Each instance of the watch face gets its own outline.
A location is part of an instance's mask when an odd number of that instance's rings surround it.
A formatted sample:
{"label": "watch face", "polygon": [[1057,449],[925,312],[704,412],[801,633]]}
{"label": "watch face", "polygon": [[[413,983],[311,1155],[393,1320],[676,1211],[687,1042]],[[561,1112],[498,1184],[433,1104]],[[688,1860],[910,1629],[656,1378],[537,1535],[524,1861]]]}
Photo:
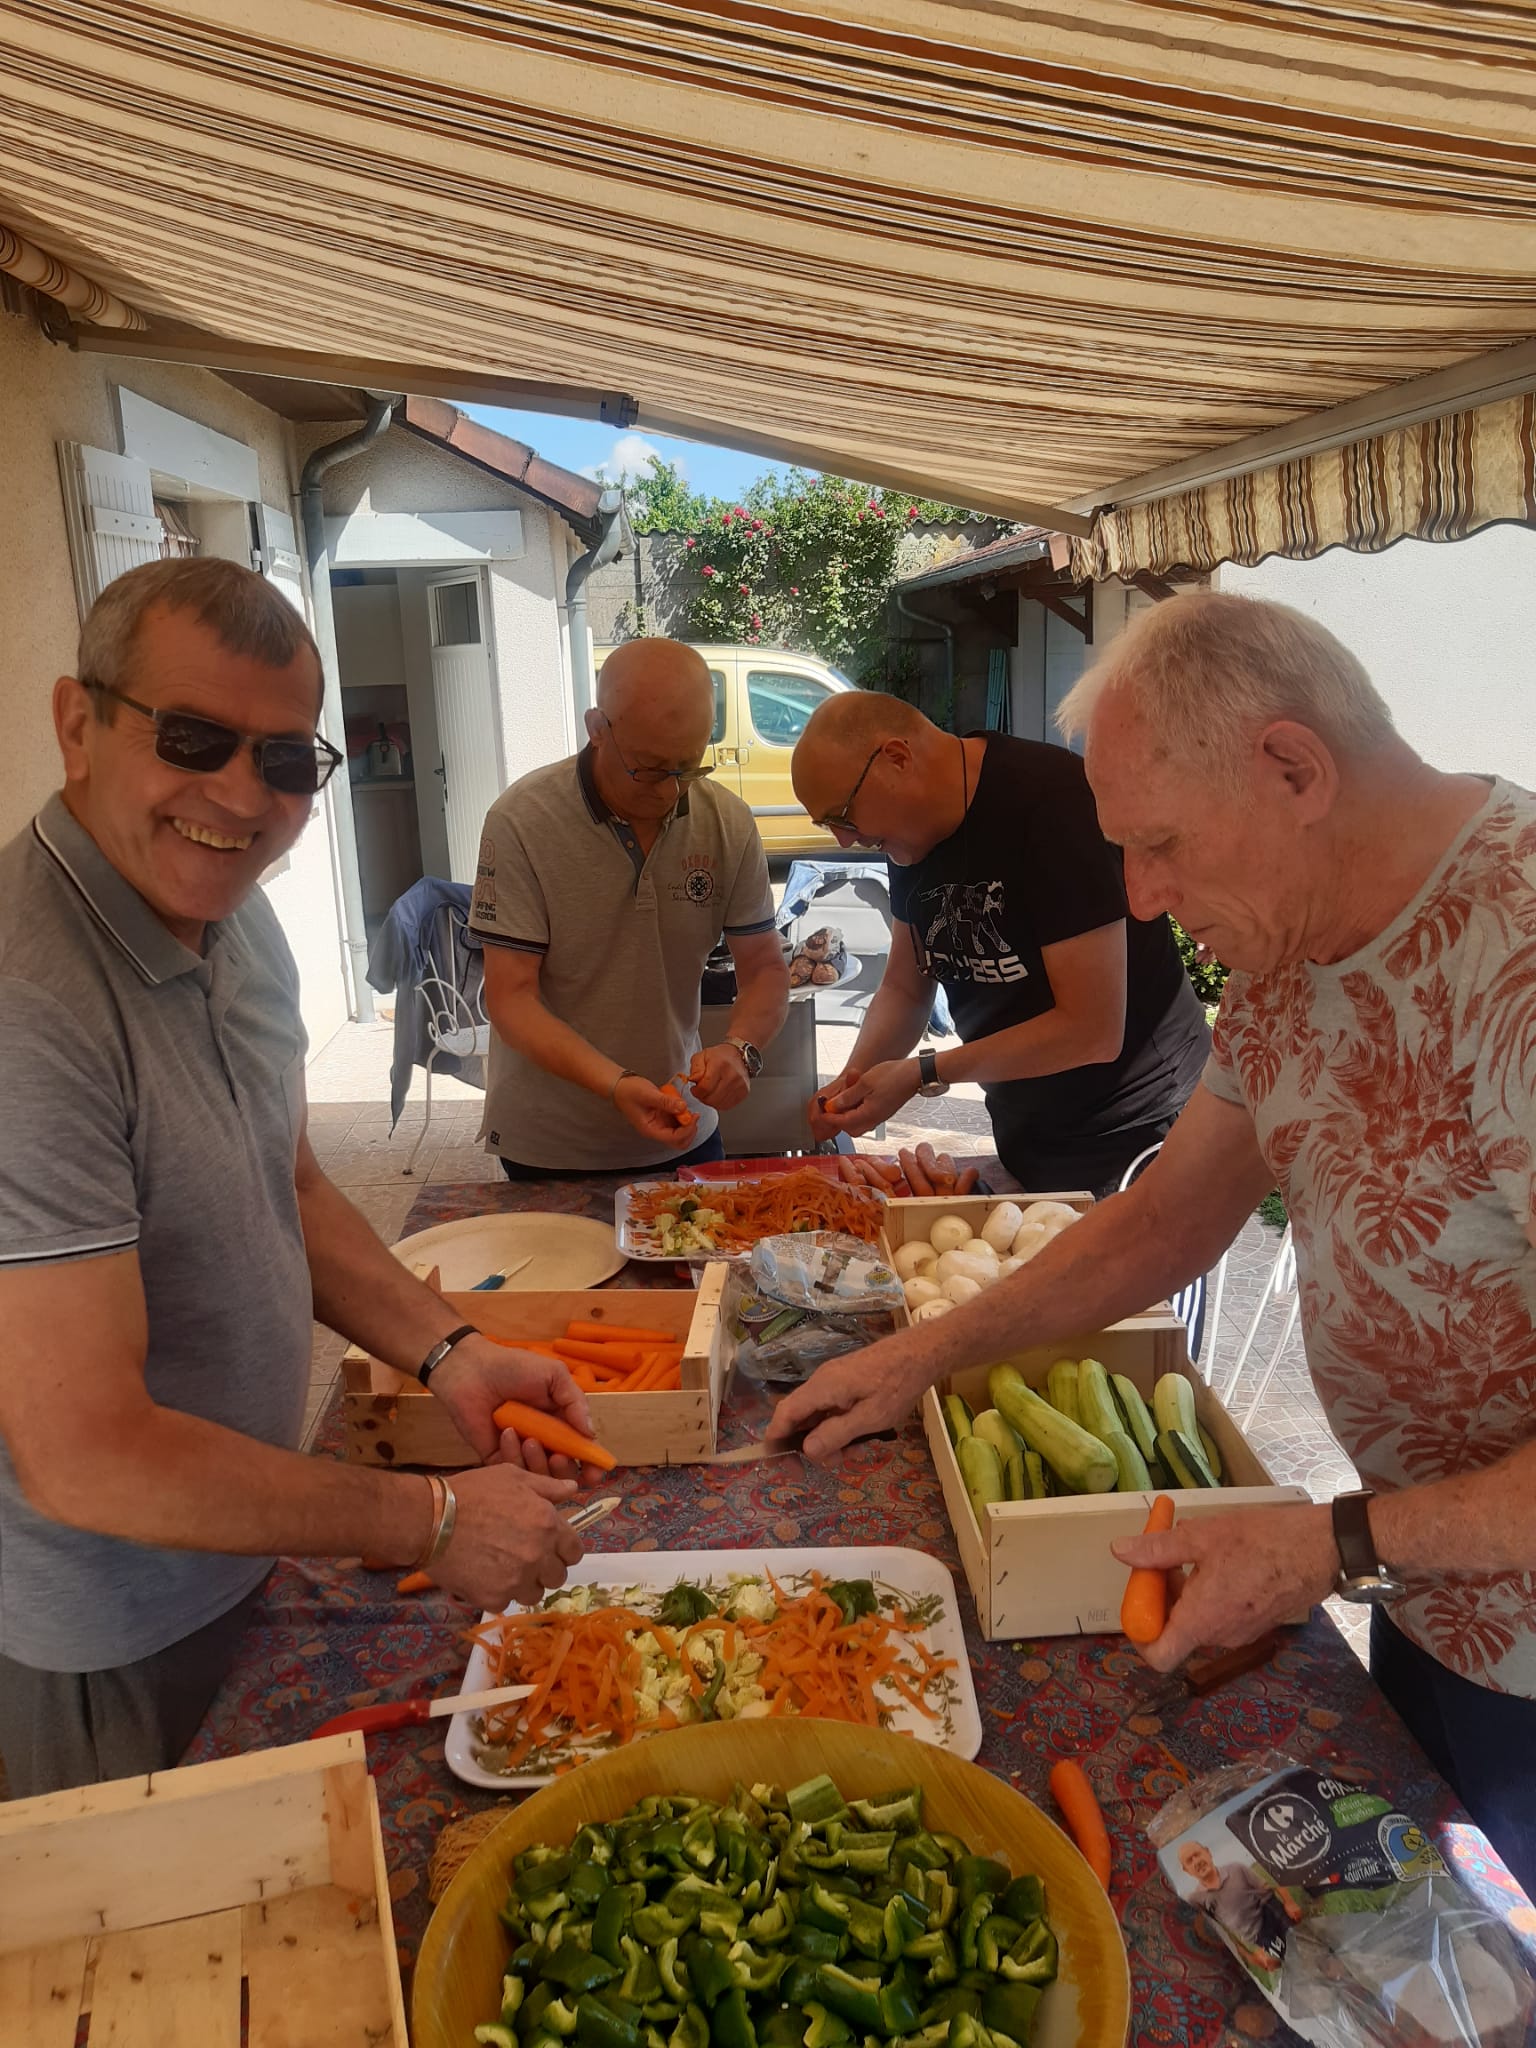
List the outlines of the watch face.
{"label": "watch face", "polygon": [[1397,1600],[1406,1594],[1407,1589],[1404,1584],[1384,1572],[1368,1576],[1348,1577],[1341,1573],[1334,1588],[1339,1597],[1355,1604],[1378,1605]]}

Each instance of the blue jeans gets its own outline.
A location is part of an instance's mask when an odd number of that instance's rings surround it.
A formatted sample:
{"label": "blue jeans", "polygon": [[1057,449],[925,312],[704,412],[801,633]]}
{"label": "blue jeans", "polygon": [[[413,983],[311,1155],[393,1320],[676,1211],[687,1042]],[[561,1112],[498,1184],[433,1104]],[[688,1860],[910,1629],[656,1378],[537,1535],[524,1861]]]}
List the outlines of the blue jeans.
{"label": "blue jeans", "polygon": [[1407,1638],[1379,1607],[1371,1614],[1370,1667],[1372,1675],[1440,1774],[1448,1781],[1529,1897],[1536,1898],[1536,1719],[1536,1700],[1489,1690],[1451,1671]]}
{"label": "blue jeans", "polygon": [[546,1168],[524,1164],[502,1157],[501,1162],[506,1177],[512,1181],[532,1181],[586,1177],[599,1172],[625,1171],[665,1178],[681,1167],[710,1163],[725,1158],[723,1143],[717,1126],[716,1132],[698,1146],[683,1155],[647,1167],[630,1169],[590,1169]]}

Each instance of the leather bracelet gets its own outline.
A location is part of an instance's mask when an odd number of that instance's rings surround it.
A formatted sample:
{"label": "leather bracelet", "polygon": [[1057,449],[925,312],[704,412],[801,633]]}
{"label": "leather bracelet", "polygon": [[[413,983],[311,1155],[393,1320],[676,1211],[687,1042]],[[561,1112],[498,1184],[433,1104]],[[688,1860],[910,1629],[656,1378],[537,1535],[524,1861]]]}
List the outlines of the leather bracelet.
{"label": "leather bracelet", "polygon": [[454,1329],[433,1346],[417,1369],[416,1376],[423,1387],[429,1387],[431,1376],[456,1346],[464,1339],[478,1334],[474,1325],[464,1324]]}
{"label": "leather bracelet", "polygon": [[616,1106],[616,1097],[617,1089],[626,1078],[640,1078],[636,1070],[625,1069],[617,1076],[608,1093],[608,1099],[611,1106]]}
{"label": "leather bracelet", "polygon": [[437,1483],[441,1491],[439,1511],[428,1548],[421,1558],[418,1569],[430,1569],[442,1556],[449,1546],[455,1530],[457,1505],[455,1492],[450,1481],[437,1474]]}

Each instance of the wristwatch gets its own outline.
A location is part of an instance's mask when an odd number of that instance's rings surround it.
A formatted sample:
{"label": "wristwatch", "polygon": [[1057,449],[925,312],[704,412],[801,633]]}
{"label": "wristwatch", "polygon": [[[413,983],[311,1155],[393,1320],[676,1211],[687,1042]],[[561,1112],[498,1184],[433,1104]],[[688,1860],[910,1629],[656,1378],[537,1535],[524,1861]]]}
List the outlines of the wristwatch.
{"label": "wristwatch", "polygon": [[1333,1531],[1340,1558],[1340,1568],[1335,1581],[1335,1592],[1344,1600],[1360,1604],[1379,1604],[1403,1597],[1409,1589],[1392,1567],[1379,1559],[1369,1521],[1369,1506],[1375,1495],[1367,1489],[1338,1494],[1332,1504]]}
{"label": "wristwatch", "polygon": [[742,1056],[749,1082],[753,1081],[761,1074],[764,1064],[764,1056],[758,1047],[750,1041],[740,1037],[728,1036],[723,1042],[733,1046]]}
{"label": "wristwatch", "polygon": [[919,1050],[917,1057],[920,1078],[917,1093],[924,1097],[938,1097],[948,1092],[948,1084],[939,1075],[937,1068],[937,1053],[933,1048],[925,1047]]}

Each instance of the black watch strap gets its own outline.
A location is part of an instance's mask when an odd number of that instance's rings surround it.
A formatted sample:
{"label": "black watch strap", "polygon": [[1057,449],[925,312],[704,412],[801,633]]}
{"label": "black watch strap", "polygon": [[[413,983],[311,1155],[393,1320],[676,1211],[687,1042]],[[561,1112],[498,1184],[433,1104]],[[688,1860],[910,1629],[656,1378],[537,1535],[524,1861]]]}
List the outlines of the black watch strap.
{"label": "black watch strap", "polygon": [[917,1058],[921,1086],[933,1087],[940,1079],[937,1068],[937,1052],[933,1048],[925,1047],[918,1052]]}
{"label": "black watch strap", "polygon": [[475,1326],[464,1324],[454,1329],[433,1346],[417,1369],[416,1376],[423,1387],[429,1386],[431,1376],[453,1349],[466,1338],[478,1334]]}
{"label": "black watch strap", "polygon": [[1337,1495],[1332,1502],[1332,1524],[1343,1576],[1350,1579],[1369,1579],[1379,1574],[1380,1564],[1369,1520],[1369,1509],[1373,1494],[1367,1491],[1355,1491]]}

